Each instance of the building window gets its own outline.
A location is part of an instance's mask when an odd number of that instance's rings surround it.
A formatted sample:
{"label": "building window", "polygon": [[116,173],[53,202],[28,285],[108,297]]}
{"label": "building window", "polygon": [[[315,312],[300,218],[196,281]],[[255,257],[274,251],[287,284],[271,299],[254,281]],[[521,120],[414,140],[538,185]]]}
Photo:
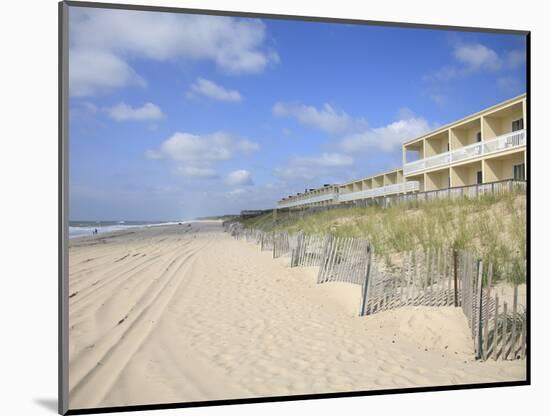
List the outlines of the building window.
{"label": "building window", "polygon": [[524,181],[525,179],[525,164],[523,163],[516,165],[513,166],[513,179],[516,180]]}
{"label": "building window", "polygon": [[476,142],[481,142],[481,132],[477,132],[476,135]]}
{"label": "building window", "polygon": [[521,130],[524,128],[523,125],[523,118],[520,118],[520,119],[512,121],[512,129],[513,133],[515,131]]}
{"label": "building window", "polygon": [[478,184],[482,184],[483,182],[482,171],[477,171],[476,176],[476,183]]}

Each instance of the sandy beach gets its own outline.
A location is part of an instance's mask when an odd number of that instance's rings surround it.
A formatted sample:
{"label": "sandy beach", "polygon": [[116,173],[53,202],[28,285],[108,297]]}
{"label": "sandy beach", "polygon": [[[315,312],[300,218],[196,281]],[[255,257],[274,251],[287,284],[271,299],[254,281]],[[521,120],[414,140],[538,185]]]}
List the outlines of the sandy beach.
{"label": "sandy beach", "polygon": [[288,258],[273,260],[270,252],[263,252],[254,244],[235,240],[222,231],[221,222],[194,223],[191,227],[174,225],[124,231],[70,241],[69,360],[70,409],[100,407],[335,392],[519,380],[526,378],[525,360],[476,362],[466,320],[459,308],[408,307],[364,317],[358,317],[360,286],[342,283],[316,284],[316,269],[288,268]]}

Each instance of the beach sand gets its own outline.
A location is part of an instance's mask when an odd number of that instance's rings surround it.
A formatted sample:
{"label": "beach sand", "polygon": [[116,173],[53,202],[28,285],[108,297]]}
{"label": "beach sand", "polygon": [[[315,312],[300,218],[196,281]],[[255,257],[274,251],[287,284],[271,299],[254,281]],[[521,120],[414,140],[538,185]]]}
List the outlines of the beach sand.
{"label": "beach sand", "polygon": [[521,380],[526,378],[525,360],[476,362],[466,320],[459,308],[408,307],[364,317],[357,317],[361,287],[343,283],[316,284],[316,268],[288,268],[288,258],[273,260],[270,252],[261,252],[257,245],[233,239],[222,231],[220,222],[200,222],[191,226],[167,226],[132,230],[70,241],[69,358],[70,409],[306,394]]}

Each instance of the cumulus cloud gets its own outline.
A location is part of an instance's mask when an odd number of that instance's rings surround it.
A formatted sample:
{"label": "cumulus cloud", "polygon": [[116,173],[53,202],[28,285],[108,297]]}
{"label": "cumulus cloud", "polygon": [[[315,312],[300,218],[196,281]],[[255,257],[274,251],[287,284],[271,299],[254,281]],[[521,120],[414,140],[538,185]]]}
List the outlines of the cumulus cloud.
{"label": "cumulus cloud", "polygon": [[253,185],[252,177],[249,171],[241,169],[242,170],[236,170],[229,173],[224,179],[224,183],[229,186],[238,186]]}
{"label": "cumulus cloud", "polygon": [[320,177],[331,175],[343,168],[348,168],[352,166],[354,162],[351,156],[338,153],[322,153],[322,154],[310,156],[296,156],[290,159],[286,166],[275,168],[274,175],[282,179],[288,180],[293,179],[300,179],[311,180]]}
{"label": "cumulus cloud", "polygon": [[454,51],[454,57],[460,62],[465,65],[468,70],[475,70],[486,69],[492,71],[500,69],[502,65],[502,61],[498,54],[493,50],[482,44],[477,43],[475,44],[463,44],[457,45]]}
{"label": "cumulus cloud", "polygon": [[194,84],[192,84],[191,88],[187,96],[192,96],[196,94],[200,95],[219,101],[238,102],[242,100],[241,94],[236,90],[230,90],[223,87],[217,84],[212,81],[202,78],[198,78]]}
{"label": "cumulus cloud", "polygon": [[150,149],[145,152],[145,157],[149,159],[166,159],[176,163],[176,173],[189,177],[213,177],[217,175],[215,171],[214,166],[217,162],[226,161],[231,159],[240,154],[248,154],[259,149],[259,145],[246,139],[237,138],[224,132],[218,132],[207,135],[197,135],[185,132],[177,132],[167,139],[156,149]]}
{"label": "cumulus cloud", "polygon": [[204,168],[193,166],[177,166],[175,169],[175,173],[186,177],[199,178],[214,178],[218,176],[215,170],[211,168],[205,167]]}
{"label": "cumulus cloud", "polygon": [[480,43],[462,43],[458,42],[453,46],[452,55],[454,62],[444,66],[424,78],[428,81],[436,81],[443,82],[451,80],[455,78],[463,77],[476,72],[485,71],[494,72],[510,70],[514,70],[525,62],[526,58],[526,54],[524,49],[516,49],[505,51],[500,53]]}
{"label": "cumulus cloud", "polygon": [[384,126],[368,129],[362,132],[346,136],[341,139],[338,145],[341,151],[348,153],[364,152],[373,149],[377,149],[386,152],[391,152],[400,146],[406,140],[422,135],[435,127],[422,117],[415,116],[411,113],[404,113],[407,117],[388,124]]}
{"label": "cumulus cloud", "polygon": [[120,103],[106,109],[109,117],[117,121],[146,121],[159,120],[165,118],[160,108],[153,103],[147,102],[143,106],[134,108],[125,103]]}
{"label": "cumulus cloud", "polygon": [[328,104],[324,104],[322,108],[318,108],[302,104],[277,102],[273,107],[272,111],[275,116],[282,117],[287,117],[296,119],[300,124],[311,127],[333,134],[339,134],[366,127],[366,121],[361,119],[355,119],[348,114],[342,111],[338,111]]}
{"label": "cumulus cloud", "polygon": [[144,87],[146,83],[127,63],[116,55],[108,51],[80,49],[71,48],[69,52],[69,89],[72,96],[82,97],[110,91],[112,89],[130,86],[137,86]]}
{"label": "cumulus cloud", "polygon": [[121,10],[95,9],[72,7],[70,15],[70,90],[72,95],[82,96],[98,94],[116,88],[134,85],[144,85],[145,81],[137,75],[130,65],[131,61],[137,59],[147,59],[166,62],[181,60],[191,61],[208,60],[212,62],[221,70],[228,73],[257,73],[263,71],[269,64],[278,62],[278,54],[266,46],[266,29],[264,23],[257,19],[244,19],[229,17]]}
{"label": "cumulus cloud", "polygon": [[480,43],[471,43],[455,42],[452,47],[451,54],[451,62],[423,76],[423,80],[426,84],[426,93],[437,105],[443,105],[448,101],[447,97],[452,95],[452,81],[459,80],[474,74],[485,73],[493,74],[496,78],[496,83],[501,89],[511,93],[518,93],[525,89],[525,86],[517,85],[512,86],[510,80],[515,77],[519,84],[517,69],[526,62],[526,52],[524,48],[498,51]]}

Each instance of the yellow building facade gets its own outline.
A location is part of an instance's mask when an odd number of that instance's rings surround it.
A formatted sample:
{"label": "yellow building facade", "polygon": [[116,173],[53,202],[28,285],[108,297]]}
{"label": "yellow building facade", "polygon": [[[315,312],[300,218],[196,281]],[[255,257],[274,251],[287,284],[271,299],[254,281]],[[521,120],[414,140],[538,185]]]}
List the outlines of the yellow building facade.
{"label": "yellow building facade", "polygon": [[526,148],[527,135],[526,108],[526,96],[522,95],[447,125],[403,144],[403,173],[406,181],[414,181],[420,183],[419,192],[497,182],[511,179],[522,181],[526,179],[526,165],[527,161]]}
{"label": "yellow building facade", "polygon": [[523,94],[408,141],[402,144],[403,164],[401,168],[340,184],[326,184],[321,188],[307,189],[303,192],[281,199],[277,204],[277,208],[297,209],[358,202],[383,197],[449,190],[448,195],[472,195],[469,188],[482,188],[486,185],[494,186],[505,181],[512,180],[522,182],[526,180],[527,156],[527,122],[526,95]]}

